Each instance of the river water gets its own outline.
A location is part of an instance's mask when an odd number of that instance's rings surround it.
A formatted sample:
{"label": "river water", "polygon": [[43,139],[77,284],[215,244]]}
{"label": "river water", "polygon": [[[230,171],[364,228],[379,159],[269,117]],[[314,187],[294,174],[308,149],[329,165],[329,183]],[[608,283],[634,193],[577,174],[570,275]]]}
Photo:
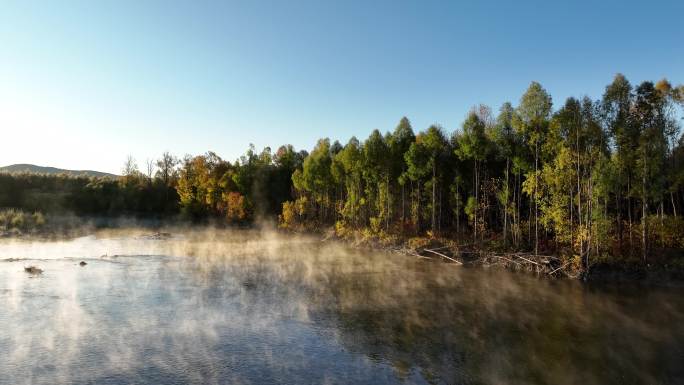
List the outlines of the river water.
{"label": "river water", "polygon": [[[395,254],[371,253],[304,238],[260,232],[216,231],[173,231],[171,236],[147,236],[141,231],[99,232],[92,236],[60,241],[0,240],[0,384],[366,384],[684,384],[684,299],[681,285],[585,285],[574,281],[541,279],[528,275],[492,269],[462,267]],[[34,276],[23,270],[33,264],[44,270]]]}

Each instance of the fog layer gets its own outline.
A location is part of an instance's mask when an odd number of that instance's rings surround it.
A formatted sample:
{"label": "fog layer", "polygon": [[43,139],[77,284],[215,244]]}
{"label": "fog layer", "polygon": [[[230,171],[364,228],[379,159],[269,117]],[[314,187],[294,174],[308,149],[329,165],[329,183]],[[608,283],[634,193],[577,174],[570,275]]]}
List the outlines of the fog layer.
{"label": "fog layer", "polygon": [[[337,244],[265,231],[193,230],[170,229],[153,235],[143,230],[130,229],[98,232],[89,237],[49,242],[4,239],[0,244],[0,384],[251,383],[546,383],[550,384],[675,383],[684,380],[681,360],[684,354],[684,307],[680,287],[584,286],[574,281],[549,281],[498,270],[471,269],[399,255],[352,250]],[[25,273],[24,266],[36,265],[44,270],[39,276]]]}

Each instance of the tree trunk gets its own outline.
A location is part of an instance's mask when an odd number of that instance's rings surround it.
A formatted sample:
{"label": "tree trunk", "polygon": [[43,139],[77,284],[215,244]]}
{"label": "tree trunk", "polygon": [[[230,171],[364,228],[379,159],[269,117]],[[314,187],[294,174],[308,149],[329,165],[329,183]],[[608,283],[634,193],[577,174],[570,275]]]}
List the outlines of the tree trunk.
{"label": "tree trunk", "polygon": [[579,141],[579,132],[577,135],[576,147],[577,159],[576,167],[577,181],[578,205],[578,220],[579,242],[579,254],[581,258],[584,252],[584,240],[582,234],[581,235],[582,229],[582,198],[580,166],[580,162]]}
{"label": "tree trunk", "polygon": [[589,260],[592,244],[592,229],[591,221],[593,210],[593,201],[591,197],[593,192],[593,186],[591,174],[591,170],[589,176],[587,199],[587,217],[585,221],[585,225],[587,229],[587,245],[585,257],[585,271],[589,271]]}
{"label": "tree trunk", "polygon": [[504,247],[508,246],[507,245],[507,208],[509,189],[508,190],[509,174],[509,159],[507,156],[506,160],[505,191],[504,214],[504,229],[503,233],[504,243]]}
{"label": "tree trunk", "polygon": [[405,180],[404,182],[401,186],[402,207],[401,211],[401,215],[402,229],[405,222]]}
{"label": "tree trunk", "polygon": [[442,213],[442,190],[440,187],[439,194],[439,213],[437,223],[437,229],[439,233],[441,233]]}
{"label": "tree trunk", "polygon": [[459,193],[458,181],[456,184],[456,224],[457,240],[460,236],[460,191]]}
{"label": "tree trunk", "polygon": [[436,160],[433,164],[432,186],[432,232],[433,236],[435,235],[436,227],[435,204],[436,206],[436,164],[435,166]]}
{"label": "tree trunk", "polygon": [[621,217],[620,200],[620,194],[621,190],[622,189],[618,188],[616,193],[615,196],[617,216],[617,220],[618,242],[618,248],[622,253],[623,245],[622,222]]}
{"label": "tree trunk", "polygon": [[390,201],[389,180],[389,174],[387,174],[386,177],[386,214],[385,212],[386,218],[386,231],[389,231],[389,227],[390,209]]}
{"label": "tree trunk", "polygon": [[474,162],[474,179],[475,177],[474,189],[476,205],[474,215],[474,221],[473,225],[474,231],[474,243],[477,243],[478,237],[477,235],[478,231],[478,208],[479,204],[478,195],[478,164],[476,159]]}
{"label": "tree trunk", "polygon": [[648,203],[647,198],[647,189],[646,185],[647,181],[646,172],[645,165],[644,170],[642,178],[642,259],[645,264],[647,257],[647,245],[648,247],[647,239],[648,235],[647,222]]}
{"label": "tree trunk", "polygon": [[538,174],[537,176],[538,170],[538,139],[535,143],[535,186],[534,190],[535,212],[535,256],[539,255],[538,254],[538,201],[537,197],[538,191]]}
{"label": "tree trunk", "polygon": [[570,244],[571,252],[574,252],[574,220],[573,216],[574,210],[574,206],[573,199],[574,191],[571,186],[569,193],[569,206],[570,218],[569,222],[570,230]]}
{"label": "tree trunk", "polygon": [[630,257],[632,254],[633,247],[632,222],[632,216],[631,193],[631,173],[628,173],[627,194],[627,202],[628,224],[628,230],[629,234],[628,235],[629,243]]}
{"label": "tree trunk", "polygon": [[516,175],[516,189],[515,191],[517,199],[516,210],[516,237],[515,244],[516,248],[519,247],[522,238],[521,233],[521,199],[522,201],[521,194],[522,196],[521,189],[521,179],[520,170]]}

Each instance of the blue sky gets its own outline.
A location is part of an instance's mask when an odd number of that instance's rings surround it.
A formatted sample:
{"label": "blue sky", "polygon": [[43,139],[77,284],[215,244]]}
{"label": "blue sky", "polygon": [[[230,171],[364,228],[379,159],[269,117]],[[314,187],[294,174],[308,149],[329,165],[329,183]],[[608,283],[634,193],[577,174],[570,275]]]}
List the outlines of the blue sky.
{"label": "blue sky", "polygon": [[489,1],[485,2],[429,1],[223,1],[212,2],[132,1],[2,1],[0,11],[0,164],[31,163],[67,168],[119,172],[128,153],[141,164],[167,150],[180,155],[213,151],[232,161],[252,143],[260,148],[288,143],[309,150],[321,136],[346,142],[352,134],[365,139],[372,129],[391,130],[402,116],[408,116],[417,132],[436,122],[450,131],[458,129],[469,107],[482,102],[497,108],[507,99],[515,104],[532,79],[540,82],[552,95],[557,106],[569,95],[599,97],[616,72],[622,72],[634,83],[666,77],[676,84],[684,83],[684,1]]}

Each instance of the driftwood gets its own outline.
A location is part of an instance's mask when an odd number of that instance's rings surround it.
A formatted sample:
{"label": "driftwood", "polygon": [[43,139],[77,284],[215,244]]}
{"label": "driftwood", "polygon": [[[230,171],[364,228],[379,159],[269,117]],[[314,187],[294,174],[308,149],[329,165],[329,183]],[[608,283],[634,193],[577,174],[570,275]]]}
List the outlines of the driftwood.
{"label": "driftwood", "polygon": [[443,250],[450,250],[456,255],[479,255],[479,258],[475,258],[472,262],[490,266],[497,266],[509,267],[513,269],[520,269],[545,275],[551,276],[560,272],[566,276],[573,277],[566,269],[572,262],[567,262],[561,265],[552,261],[560,262],[564,260],[556,256],[546,255],[539,255],[535,256],[531,253],[525,252],[506,253],[502,255],[497,255],[488,253],[478,250],[460,250],[457,248],[453,249],[449,246],[439,246],[441,247],[418,249],[420,250],[403,250],[403,252],[421,259],[433,259],[433,257],[422,255],[424,253],[428,253],[460,265],[465,263],[440,251]]}
{"label": "driftwood", "polygon": [[517,265],[521,265],[520,263],[509,258],[504,256],[503,256],[492,255],[487,258],[491,257],[496,258],[503,259],[509,262],[513,263]]}
{"label": "driftwood", "polygon": [[520,259],[522,259],[528,262],[532,263],[536,265],[540,265],[539,263],[523,257],[518,255],[516,257]]}
{"label": "driftwood", "polygon": [[548,273],[548,275],[552,275],[556,272],[563,269],[571,263],[569,262],[568,262],[563,265],[559,267]]}
{"label": "driftwood", "polygon": [[[441,246],[443,247],[440,247],[429,249],[433,251],[440,250],[448,249],[451,247],[449,246]],[[426,248],[425,250],[427,250]]]}
{"label": "driftwood", "polygon": [[464,264],[463,263],[442,253],[440,253],[436,251],[434,251],[438,249],[424,249],[425,252],[429,252],[442,257],[444,258],[460,265]]}
{"label": "driftwood", "polygon": [[431,260],[432,258],[427,256],[423,256],[417,253],[410,251],[404,250],[403,252],[406,254],[417,257],[417,258],[422,259],[429,259]]}
{"label": "driftwood", "polygon": [[[501,260],[504,265],[507,263],[512,266],[514,264],[516,268],[525,269],[540,274],[553,275],[559,271],[563,271],[564,268],[568,266],[568,263],[555,269],[554,270],[550,260],[548,260],[549,256],[536,256],[537,260],[534,260],[535,257],[526,253],[511,253],[513,254],[499,255],[489,255],[485,257],[483,261],[492,265],[499,264],[495,262],[491,260],[493,259]],[[553,259],[557,260],[559,259],[553,256]]]}

